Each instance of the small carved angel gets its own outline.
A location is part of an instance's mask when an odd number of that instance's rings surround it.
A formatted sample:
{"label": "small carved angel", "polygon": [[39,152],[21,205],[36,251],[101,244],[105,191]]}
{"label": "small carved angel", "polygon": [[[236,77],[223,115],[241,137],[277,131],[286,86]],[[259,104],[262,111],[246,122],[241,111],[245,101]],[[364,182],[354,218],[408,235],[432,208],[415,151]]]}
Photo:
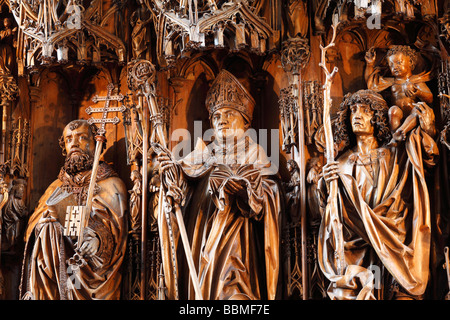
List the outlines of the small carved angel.
{"label": "small carved angel", "polygon": [[[421,107],[427,103],[432,103],[433,99],[433,95],[426,82],[430,80],[431,72],[423,72],[419,74],[413,74],[418,58],[416,51],[408,46],[396,45],[391,48],[386,55],[389,67],[393,77],[383,77],[379,75],[379,69],[374,68],[376,56],[374,48],[371,48],[366,54],[365,58],[367,63],[365,74],[368,88],[377,92],[390,88],[394,104],[389,110],[389,119],[391,130],[393,133],[393,144],[404,140],[407,133],[417,126],[419,117],[423,108]],[[435,132],[428,132],[432,137]]]}

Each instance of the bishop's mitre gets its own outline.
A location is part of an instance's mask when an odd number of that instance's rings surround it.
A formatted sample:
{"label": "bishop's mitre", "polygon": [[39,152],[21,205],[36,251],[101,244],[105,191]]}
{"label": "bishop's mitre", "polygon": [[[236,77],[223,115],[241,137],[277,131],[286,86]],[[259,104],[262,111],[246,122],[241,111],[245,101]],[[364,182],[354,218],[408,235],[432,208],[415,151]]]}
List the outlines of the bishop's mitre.
{"label": "bishop's mitre", "polygon": [[240,112],[247,121],[251,124],[255,104],[254,100],[250,94],[234,75],[223,69],[215,79],[213,82],[211,87],[207,94],[206,101],[206,106],[209,112],[210,117],[219,109],[226,107],[234,109]]}

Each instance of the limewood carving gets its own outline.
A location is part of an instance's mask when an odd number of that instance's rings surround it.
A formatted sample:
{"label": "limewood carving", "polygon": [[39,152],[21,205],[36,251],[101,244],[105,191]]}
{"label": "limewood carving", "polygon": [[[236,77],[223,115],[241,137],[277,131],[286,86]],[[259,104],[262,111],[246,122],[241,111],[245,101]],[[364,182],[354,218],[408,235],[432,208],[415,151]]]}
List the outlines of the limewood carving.
{"label": "limewood carving", "polygon": [[[104,0],[71,1],[0,0],[0,86],[2,121],[0,139],[0,299],[248,300],[449,299],[450,183],[448,177],[450,142],[450,6],[446,1],[398,0]],[[103,102],[105,107],[90,106],[91,102]]]}

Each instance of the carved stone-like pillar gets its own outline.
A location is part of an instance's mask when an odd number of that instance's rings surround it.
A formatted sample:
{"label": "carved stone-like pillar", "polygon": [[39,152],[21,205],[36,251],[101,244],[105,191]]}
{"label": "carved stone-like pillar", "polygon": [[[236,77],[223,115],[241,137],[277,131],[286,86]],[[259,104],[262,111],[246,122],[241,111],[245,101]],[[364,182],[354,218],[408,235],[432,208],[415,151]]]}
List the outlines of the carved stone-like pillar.
{"label": "carved stone-like pillar", "polygon": [[[299,37],[289,39],[283,43],[283,49],[281,53],[281,61],[284,71],[291,74],[290,83],[290,90],[285,94],[293,94],[293,99],[286,100],[291,102],[287,105],[293,105],[288,110],[293,113],[289,116],[289,120],[285,122],[286,127],[282,132],[291,132],[298,130],[297,146],[292,145],[291,150],[294,159],[297,163],[299,168],[299,203],[301,230],[301,255],[303,298],[305,300],[309,298],[308,272],[307,255],[307,233],[306,210],[306,179],[305,175],[306,167],[306,151],[304,123],[304,115],[302,101],[302,88],[301,71],[306,66],[309,61],[310,55],[310,50],[307,39]],[[294,127],[295,115],[297,119],[297,128]],[[289,140],[290,137],[283,137],[283,140]],[[294,114],[295,110],[298,114]]]}
{"label": "carved stone-like pillar", "polygon": [[13,101],[15,100],[18,93],[19,92],[16,80],[10,73],[0,75],[0,87],[1,97],[0,95],[1,102],[0,102],[2,109],[2,139],[1,156],[0,160],[3,164],[6,160],[7,145],[10,123],[11,106]]}
{"label": "carved stone-like pillar", "polygon": [[6,99],[2,98],[1,100],[2,114],[2,137],[1,141],[2,145],[1,150],[1,155],[0,162],[3,163],[6,161],[6,154],[7,146],[6,148],[7,143],[8,127],[8,118],[10,111],[10,101]]}

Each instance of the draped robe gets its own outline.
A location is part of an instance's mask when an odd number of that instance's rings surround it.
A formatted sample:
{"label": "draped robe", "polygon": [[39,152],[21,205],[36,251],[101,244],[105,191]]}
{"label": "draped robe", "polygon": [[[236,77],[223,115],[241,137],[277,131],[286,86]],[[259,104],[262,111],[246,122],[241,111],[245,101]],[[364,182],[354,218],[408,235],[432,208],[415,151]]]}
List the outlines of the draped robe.
{"label": "draped robe", "polygon": [[[182,208],[195,266],[198,276],[203,299],[208,300],[219,300],[274,299],[276,295],[279,267],[279,219],[281,202],[277,183],[275,178],[277,170],[272,167],[263,149],[248,137],[237,143],[237,148],[245,147],[245,153],[234,150],[221,150],[217,144],[213,143],[195,150],[180,162],[180,166],[163,179],[162,183],[168,186],[168,195],[172,195],[170,186],[176,184],[182,191]],[[194,298],[194,293],[188,270],[176,220],[172,212],[167,218],[159,205],[158,220],[162,250],[163,265],[168,299],[177,298],[177,291],[179,299]],[[231,176],[244,182],[246,197],[224,193],[224,187]],[[168,231],[170,223],[172,233]]]}
{"label": "draped robe", "polygon": [[[380,148],[373,150],[368,158],[363,158],[356,152],[348,151],[339,158],[338,199],[339,217],[343,222],[344,252],[346,267],[342,276],[337,273],[334,251],[333,232],[330,227],[328,217],[323,217],[319,237],[318,259],[323,272],[331,282],[327,292],[332,299],[375,299],[374,287],[378,280],[373,278],[380,275],[374,266],[381,267],[380,262],[404,290],[412,296],[421,296],[425,291],[428,283],[431,233],[430,202],[426,181],[426,168],[435,164],[438,152],[435,141],[418,126],[408,136],[405,142],[394,148]],[[319,188],[323,193],[324,181],[320,180]],[[322,199],[326,200],[322,192]]]}
{"label": "draped robe", "polygon": [[[74,267],[68,267],[67,262],[74,254],[74,240],[64,235],[64,222],[67,205],[84,205],[86,192],[89,184],[91,170],[81,173],[72,178],[62,170],[59,178],[50,185],[39,201],[35,211],[30,218],[25,236],[26,243],[20,293],[22,299],[55,300],[119,299],[121,283],[121,266],[125,254],[127,233],[125,211],[127,207],[127,192],[124,184],[106,163],[100,163],[93,200],[92,210],[90,215],[88,227],[93,231],[100,242],[98,251],[90,258],[86,258],[88,264],[80,267],[76,272]],[[67,193],[63,191],[68,185],[75,188]]]}

